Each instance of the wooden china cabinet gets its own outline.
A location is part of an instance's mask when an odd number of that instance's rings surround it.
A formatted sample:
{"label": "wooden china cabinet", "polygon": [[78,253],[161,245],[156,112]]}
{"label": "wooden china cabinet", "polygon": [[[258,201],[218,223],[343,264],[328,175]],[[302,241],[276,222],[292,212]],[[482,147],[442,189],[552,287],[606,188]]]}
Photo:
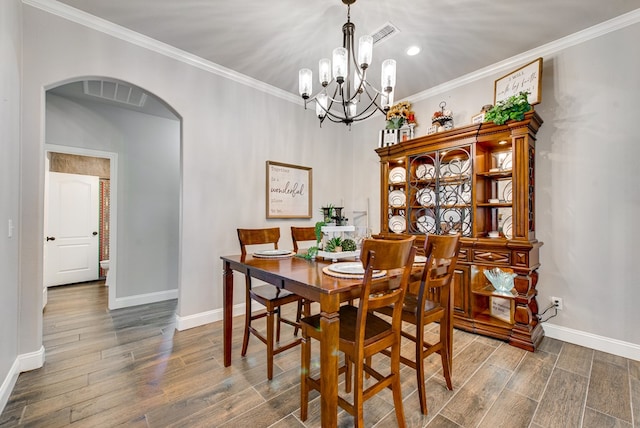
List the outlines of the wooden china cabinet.
{"label": "wooden china cabinet", "polygon": [[[540,242],[535,239],[535,150],[536,133],[543,122],[536,112],[530,111],[522,121],[511,121],[504,125],[489,123],[470,125],[376,149],[381,161],[381,234],[417,234],[421,249],[425,234],[461,233],[462,244],[454,280],[454,326],[465,330],[505,340],[515,346],[532,351],[539,345],[544,333],[537,317],[538,305],[536,301]],[[515,274],[513,291],[505,293],[497,292],[483,272],[497,267],[506,272]]]}

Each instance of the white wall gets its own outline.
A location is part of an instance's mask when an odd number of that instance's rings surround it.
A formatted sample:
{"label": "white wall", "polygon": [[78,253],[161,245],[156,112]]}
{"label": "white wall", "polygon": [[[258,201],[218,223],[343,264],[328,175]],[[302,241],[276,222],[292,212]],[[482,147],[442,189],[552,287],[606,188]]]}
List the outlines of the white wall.
{"label": "white wall", "polygon": [[[212,73],[202,66],[195,67],[25,5],[24,10],[24,60],[23,123],[22,194],[24,233],[21,257],[30,266],[22,270],[21,289],[25,298],[21,300],[20,353],[39,348],[42,336],[39,288],[42,281],[42,231],[43,163],[45,90],[78,77],[101,76],[130,82],[156,95],[173,108],[182,118],[182,147],[181,206],[178,316],[187,317],[220,309],[222,305],[222,265],[219,256],[239,252],[235,228],[242,227],[280,226],[282,230],[282,246],[290,245],[289,225],[311,225],[319,218],[318,209],[322,203],[344,199],[343,183],[351,180],[349,163],[340,159],[342,147],[348,135],[342,127],[327,126],[319,128],[314,114],[289,101]],[[265,164],[269,160],[313,167],[313,211],[316,218],[309,220],[265,220]],[[242,284],[238,280],[237,302],[243,299]],[[347,165],[346,170],[335,165]]]}
{"label": "white wall", "polygon": [[[636,244],[640,238],[640,230],[636,225],[640,212],[640,144],[635,122],[640,111],[636,99],[640,91],[640,58],[635,47],[640,37],[640,23],[632,25],[573,46],[565,41],[531,53],[531,58],[522,58],[521,65],[543,55],[542,103],[534,107],[545,122],[537,134],[536,175],[536,238],[542,242],[538,302],[542,310],[546,308],[551,296],[564,298],[564,310],[543,326],[549,335],[595,347],[603,344],[606,351],[617,353],[617,340],[636,358],[640,358],[640,313],[636,307],[640,297],[640,283],[636,274],[636,264],[640,258],[640,250]],[[431,116],[443,99],[453,111],[456,125],[469,124],[471,116],[478,113],[482,105],[493,103],[493,81],[517,67],[512,65],[509,70],[501,70],[471,83],[458,85],[450,84],[442,90],[436,88],[425,98],[413,104],[419,124],[416,135],[424,135]],[[382,119],[362,126],[354,136],[354,152],[364,154],[366,162],[355,163],[356,177],[371,175],[369,180],[354,181],[354,194],[364,194],[377,185],[378,174],[373,165],[379,159],[368,152],[377,144],[376,132],[384,126]],[[374,192],[369,196],[379,206],[380,195]]]}
{"label": "white wall", "polygon": [[[21,54],[21,15],[20,2],[16,0],[0,2],[0,184],[0,344],[0,410],[4,407],[10,391],[17,376],[17,372],[13,368],[18,352],[18,315],[19,305],[18,274],[20,230],[19,193],[20,116]],[[12,238],[8,237],[8,223],[10,219],[15,227]]]}
{"label": "white wall", "polygon": [[117,212],[112,212],[113,216],[117,215],[117,249],[112,254],[117,255],[117,298],[121,298],[160,292],[178,288],[179,209],[180,197],[180,121],[143,114],[97,102],[77,101],[47,93],[46,104],[46,143],[118,153]]}

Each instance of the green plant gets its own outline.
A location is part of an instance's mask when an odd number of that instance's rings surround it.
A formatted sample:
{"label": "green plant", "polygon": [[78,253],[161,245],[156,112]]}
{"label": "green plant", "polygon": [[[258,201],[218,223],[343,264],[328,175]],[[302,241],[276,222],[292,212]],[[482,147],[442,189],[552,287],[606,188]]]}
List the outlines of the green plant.
{"label": "green plant", "polygon": [[342,241],[342,247],[343,251],[355,251],[357,247],[356,248],[356,243],[353,239],[347,238],[343,240]]}
{"label": "green plant", "polygon": [[320,243],[322,239],[322,227],[326,225],[327,224],[323,221],[319,221],[321,222],[316,222],[314,230],[317,242],[318,243]]}
{"label": "green plant", "polygon": [[511,96],[506,99],[499,102],[485,113],[484,122],[493,122],[498,125],[502,125],[509,120],[524,120],[524,113],[528,112],[531,108],[527,98],[529,92],[521,92],[517,95]]}
{"label": "green plant", "polygon": [[342,246],[342,238],[338,236],[337,236],[328,240],[325,246],[324,250],[328,252],[336,252],[338,248]]}
{"label": "green plant", "polygon": [[317,246],[313,246],[308,248],[306,252],[301,254],[297,254],[297,256],[303,258],[307,260],[311,260],[315,258],[317,256],[319,249]]}

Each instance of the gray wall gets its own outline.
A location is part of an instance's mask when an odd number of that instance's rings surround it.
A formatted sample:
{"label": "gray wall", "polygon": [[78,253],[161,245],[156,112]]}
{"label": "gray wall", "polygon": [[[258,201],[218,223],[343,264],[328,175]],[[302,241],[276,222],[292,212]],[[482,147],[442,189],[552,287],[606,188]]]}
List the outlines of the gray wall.
{"label": "gray wall", "polygon": [[[179,302],[178,316],[187,317],[218,310],[222,307],[222,265],[219,256],[239,251],[235,227],[281,226],[282,230],[282,247],[290,245],[289,225],[312,225],[316,220],[265,220],[265,162],[270,160],[313,167],[313,196],[314,216],[320,204],[344,198],[343,183],[351,181],[349,162],[341,158],[341,150],[349,134],[341,127],[326,126],[320,129],[313,112],[273,94],[258,90],[158,53],[118,39],[25,5],[24,10],[24,83],[22,115],[24,122],[21,166],[24,233],[21,256],[31,267],[22,271],[20,321],[20,353],[40,348],[42,315],[38,307],[42,298],[36,293],[42,283],[42,210],[45,128],[39,124],[43,121],[45,90],[88,75],[122,80],[143,88],[166,102],[182,119],[180,229],[178,271]],[[241,284],[238,280],[237,300],[242,301]]]}
{"label": "gray wall", "polygon": [[[573,45],[560,42],[520,60],[520,65],[543,55],[542,103],[534,107],[545,122],[537,135],[536,176],[536,238],[542,242],[538,302],[542,309],[547,307],[551,296],[564,298],[564,310],[544,325],[546,331],[557,337],[564,337],[569,328],[570,339],[580,335],[586,344],[594,335],[635,345],[636,355],[640,355],[640,313],[637,309],[640,291],[636,268],[640,255],[640,230],[636,225],[640,212],[640,143],[635,122],[640,111],[636,100],[640,90],[640,57],[635,46],[640,37],[640,24],[636,24]],[[431,116],[443,99],[453,111],[456,126],[469,124],[471,116],[477,114],[483,105],[493,103],[493,81],[519,66],[509,65],[507,70],[499,70],[483,79],[442,91],[435,89],[413,105],[418,122],[417,135],[424,135]],[[353,137],[354,152],[363,154],[364,160],[356,164],[356,176],[365,177],[379,159],[371,150],[376,144],[375,132],[383,126],[381,120],[358,128]],[[377,186],[377,176],[367,180],[354,180],[354,194],[362,194]],[[371,195],[373,206],[379,207],[380,195]],[[373,223],[379,228],[379,209],[375,209]]]}
{"label": "gray wall", "polygon": [[179,205],[180,199],[180,121],[135,112],[98,103],[76,101],[47,93],[46,112],[46,143],[118,153],[117,252],[117,260],[116,297],[120,298],[170,290],[178,288]]}
{"label": "gray wall", "polygon": [[[18,267],[19,262],[20,222],[19,198],[20,122],[21,49],[21,18],[19,1],[15,0],[0,1],[0,181],[0,360],[0,385],[5,380],[15,361],[18,353],[19,272]],[[8,220],[12,220],[15,228],[12,237],[8,238]],[[0,396],[0,408],[5,404]]]}
{"label": "gray wall", "polygon": [[[16,373],[13,379],[7,379],[18,354],[18,315],[19,307],[18,273],[20,233],[20,174],[20,90],[22,67],[20,60],[22,52],[20,2],[16,0],[0,2],[0,148],[2,152],[0,159],[0,344],[0,384],[6,380],[10,382],[15,381]],[[12,237],[8,238],[8,227],[9,219],[13,221],[14,228]],[[0,409],[8,397],[5,392],[0,398]]]}

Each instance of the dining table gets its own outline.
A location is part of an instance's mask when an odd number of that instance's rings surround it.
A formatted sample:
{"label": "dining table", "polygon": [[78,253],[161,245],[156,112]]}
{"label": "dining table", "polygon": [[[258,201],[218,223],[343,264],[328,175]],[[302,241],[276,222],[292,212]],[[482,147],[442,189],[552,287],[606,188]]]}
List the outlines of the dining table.
{"label": "dining table", "polygon": [[[230,366],[232,361],[231,348],[232,338],[234,271],[250,276],[294,293],[306,299],[320,304],[320,326],[322,333],[322,339],[320,344],[321,406],[321,427],[336,427],[338,408],[339,332],[339,310],[341,302],[357,297],[362,283],[362,279],[344,278],[335,277],[323,272],[323,268],[331,264],[331,260],[318,259],[310,260],[298,256],[280,257],[257,257],[251,253],[244,256],[240,255],[221,256],[223,264],[223,293],[224,307],[223,318],[224,340],[224,367]],[[378,288],[393,286],[393,275],[374,281]]]}

